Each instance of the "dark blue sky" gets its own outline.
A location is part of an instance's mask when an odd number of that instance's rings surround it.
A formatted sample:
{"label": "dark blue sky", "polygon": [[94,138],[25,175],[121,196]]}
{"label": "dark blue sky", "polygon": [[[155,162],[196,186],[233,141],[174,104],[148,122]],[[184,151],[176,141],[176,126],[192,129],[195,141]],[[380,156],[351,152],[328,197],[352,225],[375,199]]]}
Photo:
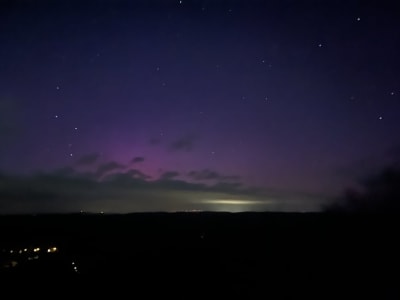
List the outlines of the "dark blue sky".
{"label": "dark blue sky", "polygon": [[345,187],[354,185],[357,179],[397,160],[399,155],[400,103],[400,10],[395,1],[177,1],[57,1],[3,1],[0,8],[0,167],[3,181],[0,186],[1,209],[6,212],[99,210],[117,212],[159,210],[317,210],[331,198],[341,194]]}

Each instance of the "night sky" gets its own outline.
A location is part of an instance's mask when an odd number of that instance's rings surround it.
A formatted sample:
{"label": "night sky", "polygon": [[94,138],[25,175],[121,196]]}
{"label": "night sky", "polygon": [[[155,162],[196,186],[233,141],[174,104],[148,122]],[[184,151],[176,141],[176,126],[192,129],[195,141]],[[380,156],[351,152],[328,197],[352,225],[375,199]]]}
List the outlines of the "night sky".
{"label": "night sky", "polygon": [[396,1],[166,1],[3,1],[0,6],[0,209],[2,213],[99,211],[110,212],[211,210],[220,211],[315,211],[342,194],[346,187],[356,185],[359,178],[398,160],[400,155],[400,8]]}

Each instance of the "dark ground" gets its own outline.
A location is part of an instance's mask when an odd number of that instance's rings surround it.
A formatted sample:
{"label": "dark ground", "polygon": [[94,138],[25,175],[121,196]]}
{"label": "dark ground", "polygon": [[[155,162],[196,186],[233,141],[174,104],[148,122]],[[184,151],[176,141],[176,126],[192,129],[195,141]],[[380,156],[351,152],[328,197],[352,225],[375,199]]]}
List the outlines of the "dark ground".
{"label": "dark ground", "polygon": [[[81,215],[0,216],[0,272],[3,289],[14,294],[25,293],[32,295],[51,295],[55,287],[57,295],[84,293],[93,296],[111,295],[116,298],[134,298],[145,299],[159,297],[175,299],[224,298],[238,297],[245,299],[362,299],[366,297],[378,299],[399,299],[400,281],[400,252],[398,228],[400,220],[394,215],[287,214],[261,213],[229,214],[225,213],[154,213],[148,214],[114,215]],[[58,247],[55,253],[47,253],[47,248]],[[36,253],[33,248],[41,248]]]}

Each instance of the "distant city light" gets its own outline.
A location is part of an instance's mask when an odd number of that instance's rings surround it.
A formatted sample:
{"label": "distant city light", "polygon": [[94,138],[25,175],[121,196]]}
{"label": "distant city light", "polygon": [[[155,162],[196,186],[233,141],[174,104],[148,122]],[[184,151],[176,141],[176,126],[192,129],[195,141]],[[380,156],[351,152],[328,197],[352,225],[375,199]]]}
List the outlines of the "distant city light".
{"label": "distant city light", "polygon": [[51,247],[53,248],[48,248],[47,251],[49,253],[53,253],[57,251],[58,251],[57,247]]}
{"label": "distant city light", "polygon": [[219,204],[238,205],[244,205],[259,204],[263,204],[267,203],[265,201],[253,200],[249,200],[231,199],[212,199],[208,200],[204,200],[203,202],[213,204]]}

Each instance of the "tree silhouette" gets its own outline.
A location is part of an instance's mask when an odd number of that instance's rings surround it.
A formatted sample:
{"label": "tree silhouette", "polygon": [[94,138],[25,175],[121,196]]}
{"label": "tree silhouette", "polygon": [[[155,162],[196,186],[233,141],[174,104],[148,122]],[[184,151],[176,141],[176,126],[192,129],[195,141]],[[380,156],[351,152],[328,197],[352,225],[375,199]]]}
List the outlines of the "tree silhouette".
{"label": "tree silhouette", "polygon": [[325,208],[328,211],[332,212],[337,211],[376,213],[398,213],[400,210],[400,168],[390,167],[382,170],[379,174],[368,177],[367,179],[361,182],[363,189],[362,191],[357,191],[353,189],[347,189],[344,194],[343,198]]}

